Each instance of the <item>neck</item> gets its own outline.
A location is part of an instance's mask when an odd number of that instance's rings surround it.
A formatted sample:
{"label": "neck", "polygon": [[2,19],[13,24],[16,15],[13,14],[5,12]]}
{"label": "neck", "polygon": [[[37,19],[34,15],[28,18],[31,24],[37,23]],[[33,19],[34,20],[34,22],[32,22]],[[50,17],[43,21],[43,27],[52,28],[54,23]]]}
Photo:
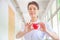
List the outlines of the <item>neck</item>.
{"label": "neck", "polygon": [[37,21],[37,17],[32,17],[31,20],[33,22]]}

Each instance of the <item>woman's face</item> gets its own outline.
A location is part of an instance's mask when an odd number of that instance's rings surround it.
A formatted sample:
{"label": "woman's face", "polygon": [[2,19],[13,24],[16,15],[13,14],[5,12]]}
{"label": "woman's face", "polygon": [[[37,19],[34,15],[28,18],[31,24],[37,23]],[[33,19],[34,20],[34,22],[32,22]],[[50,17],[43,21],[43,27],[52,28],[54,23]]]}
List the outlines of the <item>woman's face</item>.
{"label": "woman's face", "polygon": [[30,17],[36,17],[37,15],[38,9],[36,5],[32,4],[30,6],[29,4],[28,10]]}

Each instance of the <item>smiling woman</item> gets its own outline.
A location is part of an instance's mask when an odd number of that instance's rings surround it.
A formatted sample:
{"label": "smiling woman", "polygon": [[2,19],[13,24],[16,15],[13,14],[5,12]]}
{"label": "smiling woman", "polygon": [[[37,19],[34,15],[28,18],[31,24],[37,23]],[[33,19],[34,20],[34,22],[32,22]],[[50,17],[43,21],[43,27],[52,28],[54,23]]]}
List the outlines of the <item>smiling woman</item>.
{"label": "smiling woman", "polygon": [[[52,39],[56,40],[60,40],[59,37],[60,39],[60,0],[50,0],[52,1],[48,0],[32,0],[34,1],[30,0],[11,0],[9,3],[8,0],[0,0],[0,40],[54,40]],[[42,10],[44,12],[39,12]],[[41,6],[42,8],[43,9],[40,8]],[[49,21],[46,20],[50,19],[49,20]]]}
{"label": "smiling woman", "polygon": [[[58,35],[57,37],[57,33],[56,35],[55,33],[51,27],[51,25],[46,22],[41,22],[39,19],[37,14],[39,13],[37,13],[39,10],[39,6],[37,2],[33,1],[32,1],[28,3],[28,8],[27,6],[28,10],[28,14],[29,14],[31,18],[30,22],[27,22],[24,26],[23,31],[21,30],[17,33],[16,38],[22,38],[20,37],[24,36],[25,40],[46,40],[44,38],[45,34],[49,35],[52,39],[57,40],[59,40]],[[37,23],[38,25],[39,26],[36,25]],[[36,30],[36,28],[37,28],[37,29]]]}

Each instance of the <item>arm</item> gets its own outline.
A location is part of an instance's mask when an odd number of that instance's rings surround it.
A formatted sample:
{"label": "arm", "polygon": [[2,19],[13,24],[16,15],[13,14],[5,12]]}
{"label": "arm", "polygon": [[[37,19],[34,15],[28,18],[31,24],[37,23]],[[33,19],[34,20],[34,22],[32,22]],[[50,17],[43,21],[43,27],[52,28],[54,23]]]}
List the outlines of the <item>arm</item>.
{"label": "arm", "polygon": [[41,22],[40,25],[41,26],[40,30],[48,34],[51,38],[55,40],[59,40],[59,38],[56,34],[56,33],[50,31],[46,28],[44,23]]}
{"label": "arm", "polygon": [[26,34],[25,30],[24,32],[20,31],[16,36],[16,38],[19,38],[25,35]]}
{"label": "arm", "polygon": [[25,27],[24,31],[20,31],[16,36],[16,38],[20,38],[26,34],[27,33],[31,31],[32,31],[31,26],[30,22],[29,24],[28,22],[25,26]]}
{"label": "arm", "polygon": [[46,32],[51,38],[55,40],[59,40],[59,38],[56,34],[56,33],[48,31],[47,29]]}

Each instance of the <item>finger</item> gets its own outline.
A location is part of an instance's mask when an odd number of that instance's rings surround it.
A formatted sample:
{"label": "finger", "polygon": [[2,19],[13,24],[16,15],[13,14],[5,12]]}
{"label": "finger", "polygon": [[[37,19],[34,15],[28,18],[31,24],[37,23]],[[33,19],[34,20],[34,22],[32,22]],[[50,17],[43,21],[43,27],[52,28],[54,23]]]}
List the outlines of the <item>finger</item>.
{"label": "finger", "polygon": [[43,23],[40,24],[43,26],[45,26],[45,24]]}
{"label": "finger", "polygon": [[44,27],[45,27],[45,24],[44,23],[40,23],[41,26]]}
{"label": "finger", "polygon": [[24,24],[27,25],[29,23]]}
{"label": "finger", "polygon": [[29,29],[31,31],[34,29]]}
{"label": "finger", "polygon": [[44,23],[40,23],[41,28],[44,30],[45,30],[45,24]]}
{"label": "finger", "polygon": [[43,31],[42,27],[41,29],[40,27],[40,31]]}

